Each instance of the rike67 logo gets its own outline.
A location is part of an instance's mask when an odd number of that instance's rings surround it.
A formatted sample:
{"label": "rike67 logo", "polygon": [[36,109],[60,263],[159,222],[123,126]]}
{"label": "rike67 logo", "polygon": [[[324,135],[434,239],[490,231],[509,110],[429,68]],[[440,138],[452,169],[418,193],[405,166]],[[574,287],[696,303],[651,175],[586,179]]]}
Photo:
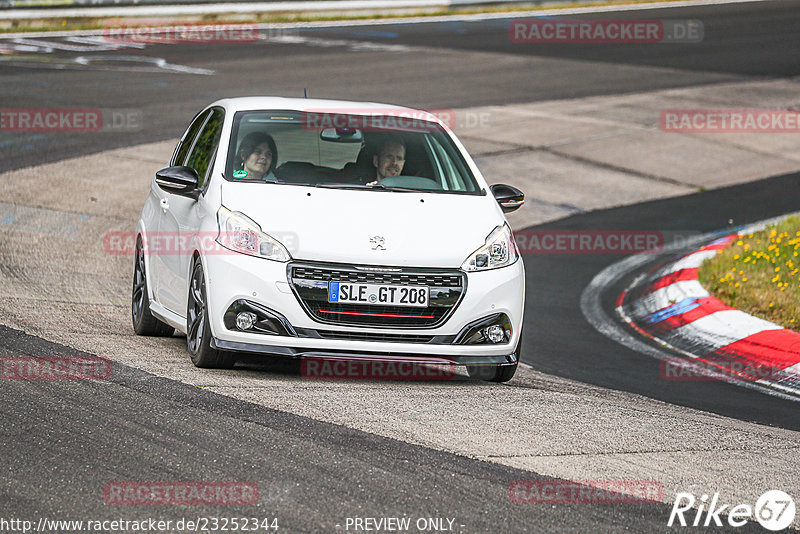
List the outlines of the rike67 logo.
{"label": "rike67 logo", "polygon": [[[791,496],[781,490],[770,490],[761,495],[757,500],[754,506],[744,503],[733,506],[729,504],[723,504],[719,502],[719,493],[714,493],[709,502],[709,495],[703,494],[698,500],[692,493],[682,492],[677,494],[666,526],[679,525],[683,527],[708,527],[712,526],[723,527],[723,519],[732,527],[740,527],[746,525],[748,521],[755,520],[764,528],[771,531],[779,531],[787,528],[793,523],[796,513],[795,504]],[[726,518],[721,516],[726,513]]]}

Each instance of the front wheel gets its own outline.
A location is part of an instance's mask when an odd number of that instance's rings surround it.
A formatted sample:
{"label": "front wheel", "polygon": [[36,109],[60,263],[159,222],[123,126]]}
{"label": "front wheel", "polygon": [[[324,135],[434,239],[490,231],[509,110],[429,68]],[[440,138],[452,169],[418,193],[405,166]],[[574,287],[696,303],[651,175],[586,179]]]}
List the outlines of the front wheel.
{"label": "front wheel", "polygon": [[515,352],[516,358],[516,362],[512,364],[500,365],[467,366],[467,370],[469,378],[501,383],[511,381],[516,372],[521,355],[522,340],[521,335]]}
{"label": "front wheel", "polygon": [[211,347],[211,334],[208,317],[205,279],[202,264],[198,257],[194,264],[190,281],[187,311],[187,344],[189,353],[194,366],[202,368],[230,368],[234,366],[235,360],[231,354]]}
{"label": "front wheel", "polygon": [[516,372],[518,364],[514,363],[515,364],[497,365],[471,366],[467,366],[467,371],[470,378],[480,380],[502,383],[512,379]]}

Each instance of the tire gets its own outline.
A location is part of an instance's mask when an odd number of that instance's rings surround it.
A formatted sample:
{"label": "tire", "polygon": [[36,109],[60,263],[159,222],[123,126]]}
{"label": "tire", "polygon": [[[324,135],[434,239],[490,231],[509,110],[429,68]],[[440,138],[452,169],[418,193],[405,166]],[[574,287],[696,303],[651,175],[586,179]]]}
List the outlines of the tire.
{"label": "tire", "polygon": [[134,332],[138,335],[166,337],[174,335],[174,328],[153,316],[150,310],[144,255],[141,236],[138,236],[136,244],[131,304],[131,315]]}
{"label": "tire", "polygon": [[474,379],[500,383],[502,382],[506,382],[512,379],[517,369],[517,363],[512,364],[502,365],[467,366],[467,371],[471,379]]}
{"label": "tire", "polygon": [[211,331],[209,326],[207,304],[205,278],[201,261],[197,258],[193,264],[189,287],[189,292],[187,308],[187,346],[192,363],[198,368],[215,368],[228,369],[233,367],[235,359],[231,353],[219,350],[211,347]]}
{"label": "tire", "polygon": [[467,366],[467,371],[470,378],[499,383],[511,381],[516,372],[521,354],[522,341],[521,336],[515,351],[517,361],[513,364],[501,365]]}

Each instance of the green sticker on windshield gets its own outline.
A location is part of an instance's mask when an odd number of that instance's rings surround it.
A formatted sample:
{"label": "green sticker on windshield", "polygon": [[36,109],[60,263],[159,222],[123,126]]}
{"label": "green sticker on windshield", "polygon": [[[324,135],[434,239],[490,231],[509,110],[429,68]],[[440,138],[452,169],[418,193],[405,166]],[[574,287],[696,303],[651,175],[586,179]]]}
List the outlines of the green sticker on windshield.
{"label": "green sticker on windshield", "polygon": [[244,178],[248,176],[248,172],[244,170],[237,170],[233,172],[233,178]]}

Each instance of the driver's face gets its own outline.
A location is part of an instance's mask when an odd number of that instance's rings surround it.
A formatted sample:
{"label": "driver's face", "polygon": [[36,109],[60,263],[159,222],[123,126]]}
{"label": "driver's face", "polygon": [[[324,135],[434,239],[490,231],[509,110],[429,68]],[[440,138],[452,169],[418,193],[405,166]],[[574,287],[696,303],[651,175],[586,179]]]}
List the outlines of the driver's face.
{"label": "driver's face", "polygon": [[400,175],[404,166],[405,158],[405,148],[401,145],[391,144],[384,147],[379,155],[373,156],[373,164],[375,165],[377,173],[377,179],[381,180],[387,177]]}
{"label": "driver's face", "polygon": [[244,170],[248,172],[252,177],[257,179],[262,177],[268,170],[272,163],[273,155],[269,144],[265,142],[257,146],[244,162]]}

